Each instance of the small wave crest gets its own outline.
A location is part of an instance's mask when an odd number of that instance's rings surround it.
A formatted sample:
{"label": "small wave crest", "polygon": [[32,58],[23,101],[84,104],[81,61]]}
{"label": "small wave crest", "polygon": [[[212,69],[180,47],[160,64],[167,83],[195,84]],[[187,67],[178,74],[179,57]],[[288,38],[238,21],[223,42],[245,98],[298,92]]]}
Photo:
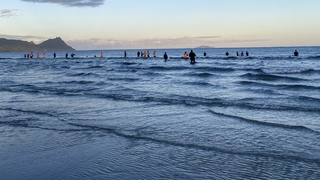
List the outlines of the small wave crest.
{"label": "small wave crest", "polygon": [[318,134],[319,136],[320,134],[320,132],[314,130],[306,127],[305,126],[295,125],[291,125],[276,123],[262,121],[250,119],[238,116],[226,114],[212,110],[213,109],[208,108],[208,110],[212,113],[216,115],[223,116],[229,118],[235,119],[252,124],[255,124],[261,126],[266,126],[270,127],[286,129],[290,130],[305,131]]}

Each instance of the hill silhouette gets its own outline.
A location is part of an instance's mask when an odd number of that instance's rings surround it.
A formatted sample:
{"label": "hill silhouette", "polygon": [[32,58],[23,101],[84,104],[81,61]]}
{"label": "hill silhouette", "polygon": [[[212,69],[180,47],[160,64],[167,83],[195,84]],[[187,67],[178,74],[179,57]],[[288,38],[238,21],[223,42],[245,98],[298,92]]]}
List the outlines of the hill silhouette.
{"label": "hill silhouette", "polygon": [[72,51],[76,50],[74,49],[68,45],[59,37],[58,37],[54,39],[49,39],[39,44],[38,45],[33,42],[29,42],[20,40],[9,40],[4,38],[0,38],[0,52],[16,52],[43,51]]}

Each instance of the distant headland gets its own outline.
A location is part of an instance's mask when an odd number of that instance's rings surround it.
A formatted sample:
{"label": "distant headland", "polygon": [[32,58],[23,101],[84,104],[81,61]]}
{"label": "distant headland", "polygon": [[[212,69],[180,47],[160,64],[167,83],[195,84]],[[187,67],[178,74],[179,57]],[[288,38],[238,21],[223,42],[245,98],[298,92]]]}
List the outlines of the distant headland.
{"label": "distant headland", "polygon": [[207,49],[211,48],[215,48],[214,47],[202,45],[203,46],[196,47],[196,49],[203,49],[207,48]]}
{"label": "distant headland", "polygon": [[41,51],[75,51],[75,49],[68,45],[59,37],[53,39],[49,39],[39,44],[35,44],[35,43],[31,41],[31,42],[19,40],[11,40],[3,38],[0,38],[0,52],[22,52]]}

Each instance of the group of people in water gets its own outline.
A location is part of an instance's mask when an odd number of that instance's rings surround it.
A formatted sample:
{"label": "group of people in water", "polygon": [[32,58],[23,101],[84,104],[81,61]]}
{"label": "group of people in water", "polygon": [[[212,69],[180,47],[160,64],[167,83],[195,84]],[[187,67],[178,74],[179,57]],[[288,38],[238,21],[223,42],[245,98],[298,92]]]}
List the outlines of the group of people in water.
{"label": "group of people in water", "polygon": [[[190,63],[192,64],[196,63],[195,59],[196,55],[193,51],[192,49],[188,54],[186,51],[185,51],[183,55],[183,59],[187,60],[190,59]],[[149,50],[147,51],[142,52],[138,51],[137,53],[137,57],[150,57],[150,54]],[[244,54],[243,50],[241,53],[237,52],[236,51],[236,56],[245,56],[243,55],[249,56],[249,52],[247,50]],[[33,52],[31,52],[29,53],[24,55],[25,58],[33,58],[34,55]],[[170,58],[169,57],[168,54],[165,52],[163,56],[165,62],[166,61]],[[294,56],[299,56],[299,53],[296,49],[294,52]],[[153,57],[156,58],[157,56],[157,54],[155,50],[153,53]],[[69,59],[69,55],[67,52],[65,55],[65,58]],[[38,53],[36,53],[36,58],[40,58],[40,54]],[[42,55],[42,58],[46,58],[46,54],[44,52]],[[75,54],[73,53],[70,54],[71,58],[74,58]],[[124,57],[127,57],[127,53],[128,52],[124,51]],[[102,52],[100,54],[100,58],[103,58],[104,56]],[[228,51],[224,54],[227,56],[229,56],[229,52]],[[206,57],[207,55],[206,51],[205,53],[204,51],[203,56]],[[53,57],[56,58],[56,53],[55,54],[54,52]],[[97,57],[96,55],[93,57]]]}

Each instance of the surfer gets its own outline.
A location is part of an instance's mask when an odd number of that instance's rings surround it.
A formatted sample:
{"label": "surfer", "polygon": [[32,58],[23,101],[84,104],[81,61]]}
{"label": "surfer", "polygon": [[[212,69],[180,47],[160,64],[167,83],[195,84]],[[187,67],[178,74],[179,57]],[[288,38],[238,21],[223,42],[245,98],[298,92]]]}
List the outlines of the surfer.
{"label": "surfer", "polygon": [[124,51],[124,57],[127,57],[127,53],[128,52]]}
{"label": "surfer", "polygon": [[189,54],[190,60],[190,64],[192,64],[196,63],[195,60],[196,55],[193,51],[192,49],[191,52]]}
{"label": "surfer", "polygon": [[168,57],[168,56],[165,51],[163,58],[164,56],[164,61],[167,61]]}
{"label": "surfer", "polygon": [[54,58],[56,58],[56,53],[53,54]]}
{"label": "surfer", "polygon": [[227,56],[229,56],[228,50],[225,54]]}
{"label": "surfer", "polygon": [[203,55],[206,56],[207,55],[205,51]]}
{"label": "surfer", "polygon": [[247,50],[246,52],[246,56],[249,56],[249,54]]}
{"label": "surfer", "polygon": [[299,56],[299,54],[297,50],[294,51],[294,56]]}

